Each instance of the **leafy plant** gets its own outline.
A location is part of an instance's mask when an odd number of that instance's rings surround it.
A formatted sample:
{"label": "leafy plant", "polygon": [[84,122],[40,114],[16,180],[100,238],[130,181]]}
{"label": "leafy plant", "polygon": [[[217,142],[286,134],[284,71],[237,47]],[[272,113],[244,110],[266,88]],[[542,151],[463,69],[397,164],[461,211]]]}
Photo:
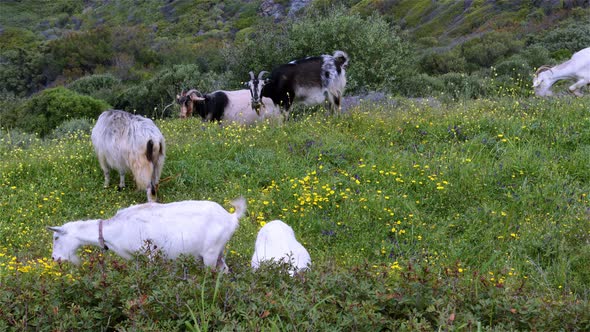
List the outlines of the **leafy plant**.
{"label": "leafy plant", "polygon": [[67,85],[68,89],[69,89],[78,93],[93,96],[97,94],[101,90],[106,89],[110,89],[117,85],[121,84],[121,80],[117,78],[111,74],[96,74],[82,77]]}
{"label": "leafy plant", "polygon": [[0,119],[4,126],[11,128],[18,128],[30,133],[37,133],[42,137],[48,134],[55,128],[68,119],[89,118],[96,118],[103,111],[109,108],[109,105],[102,101],[86,96],[78,94],[65,88],[60,87],[45,90],[9,112],[3,112]]}
{"label": "leafy plant", "polygon": [[[410,63],[410,47],[402,38],[399,32],[378,16],[364,18],[357,14],[350,14],[342,8],[336,8],[326,15],[315,15],[311,13],[285,25],[277,27],[269,21],[255,28],[254,32],[235,48],[227,50],[226,57],[228,63],[235,73],[244,79],[249,71],[271,70],[275,66],[299,58],[331,54],[336,50],[344,50],[350,57],[350,63],[347,69],[347,91],[358,92],[363,90],[392,89],[398,86],[403,78],[402,73]],[[273,45],[273,47],[260,47],[260,45]]]}
{"label": "leafy plant", "polygon": [[466,42],[461,45],[461,54],[468,63],[481,67],[487,67],[491,66],[500,59],[505,58],[516,53],[521,50],[523,46],[523,42],[513,37],[511,33],[491,32],[480,38],[473,39]]}

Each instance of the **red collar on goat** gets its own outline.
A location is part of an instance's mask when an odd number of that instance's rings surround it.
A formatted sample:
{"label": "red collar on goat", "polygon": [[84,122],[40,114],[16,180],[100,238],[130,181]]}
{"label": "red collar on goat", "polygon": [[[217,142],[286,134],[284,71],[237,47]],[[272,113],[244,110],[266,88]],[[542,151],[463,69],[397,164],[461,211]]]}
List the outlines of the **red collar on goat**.
{"label": "red collar on goat", "polygon": [[98,237],[99,245],[103,250],[107,250],[109,249],[105,242],[103,235],[103,221],[105,220],[100,219],[98,223]]}

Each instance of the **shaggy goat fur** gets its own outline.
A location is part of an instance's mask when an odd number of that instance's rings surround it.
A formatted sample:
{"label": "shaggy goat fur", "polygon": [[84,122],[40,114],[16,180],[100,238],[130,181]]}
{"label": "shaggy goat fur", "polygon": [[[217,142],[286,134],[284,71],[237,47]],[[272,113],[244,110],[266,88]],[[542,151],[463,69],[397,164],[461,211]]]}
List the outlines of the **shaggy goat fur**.
{"label": "shaggy goat fur", "polygon": [[156,187],[159,181],[165,158],[165,141],[162,134],[153,121],[144,117],[117,110],[109,110],[101,114],[92,132],[91,139],[105,178],[104,186],[108,187],[110,179],[109,169],[116,169],[119,173],[120,177],[119,190],[125,186],[125,174],[129,169],[134,177],[138,189],[147,191],[148,201],[152,201],[156,193]]}

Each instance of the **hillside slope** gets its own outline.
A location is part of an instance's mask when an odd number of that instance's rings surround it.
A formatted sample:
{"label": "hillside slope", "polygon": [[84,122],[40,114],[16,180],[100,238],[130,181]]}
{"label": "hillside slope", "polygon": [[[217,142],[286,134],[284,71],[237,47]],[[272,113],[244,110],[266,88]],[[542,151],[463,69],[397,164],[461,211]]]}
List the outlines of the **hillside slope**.
{"label": "hillside slope", "polygon": [[[279,21],[308,9],[314,11],[320,10],[329,11],[339,0],[251,0],[247,1],[175,0],[162,1],[108,0],[60,0],[54,1],[8,0],[1,3],[0,29],[18,28],[32,31],[49,39],[58,37],[66,31],[91,29],[102,26],[148,26],[159,36],[191,36],[214,35],[231,38],[239,31],[249,27],[262,17],[270,16]],[[345,2],[351,11],[367,15],[379,13],[407,30],[416,39],[428,37],[452,39],[471,34],[494,30],[513,31],[519,33],[534,32],[553,27],[561,21],[572,16],[590,22],[590,0],[548,0],[526,1],[486,0],[354,0]]]}

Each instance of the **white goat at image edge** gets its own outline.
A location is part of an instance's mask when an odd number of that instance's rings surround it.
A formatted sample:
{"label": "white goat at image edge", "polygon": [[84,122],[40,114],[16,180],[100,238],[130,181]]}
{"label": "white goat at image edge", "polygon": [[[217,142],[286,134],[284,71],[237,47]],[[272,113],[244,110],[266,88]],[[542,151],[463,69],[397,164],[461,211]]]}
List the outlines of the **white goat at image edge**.
{"label": "white goat at image edge", "polygon": [[266,261],[290,263],[293,266],[288,273],[292,276],[296,273],[309,268],[311,264],[311,259],[309,254],[303,245],[296,240],[294,231],[290,226],[280,220],[273,220],[262,227],[258,233],[255,245],[255,251],[252,258],[251,265],[254,270],[258,269],[261,263]]}
{"label": "white goat at image edge", "polygon": [[533,86],[536,96],[553,96],[553,92],[551,90],[551,86],[560,80],[573,80],[576,82],[568,88],[570,92],[579,97],[584,96],[580,89],[590,84],[590,47],[588,47],[579,51],[572,55],[571,59],[561,64],[552,67],[548,66],[541,66],[536,72],[533,79]]}
{"label": "white goat at image edge", "polygon": [[246,213],[246,200],[241,197],[231,202],[235,209],[235,213],[230,213],[217,203],[210,201],[185,201],[163,204],[153,202],[132,206],[118,211],[115,216],[107,220],[101,219],[69,222],[59,227],[48,227],[53,233],[53,248],[52,259],[58,261],[68,261],[79,265],[80,260],[76,253],[78,248],[85,245],[98,246],[112,251],[125,259],[129,259],[148,244],[152,248],[161,252],[166,258],[174,259],[183,254],[191,255],[197,259],[202,259],[205,266],[228,271],[223,256],[223,252],[226,244],[238,227],[238,221]]}

